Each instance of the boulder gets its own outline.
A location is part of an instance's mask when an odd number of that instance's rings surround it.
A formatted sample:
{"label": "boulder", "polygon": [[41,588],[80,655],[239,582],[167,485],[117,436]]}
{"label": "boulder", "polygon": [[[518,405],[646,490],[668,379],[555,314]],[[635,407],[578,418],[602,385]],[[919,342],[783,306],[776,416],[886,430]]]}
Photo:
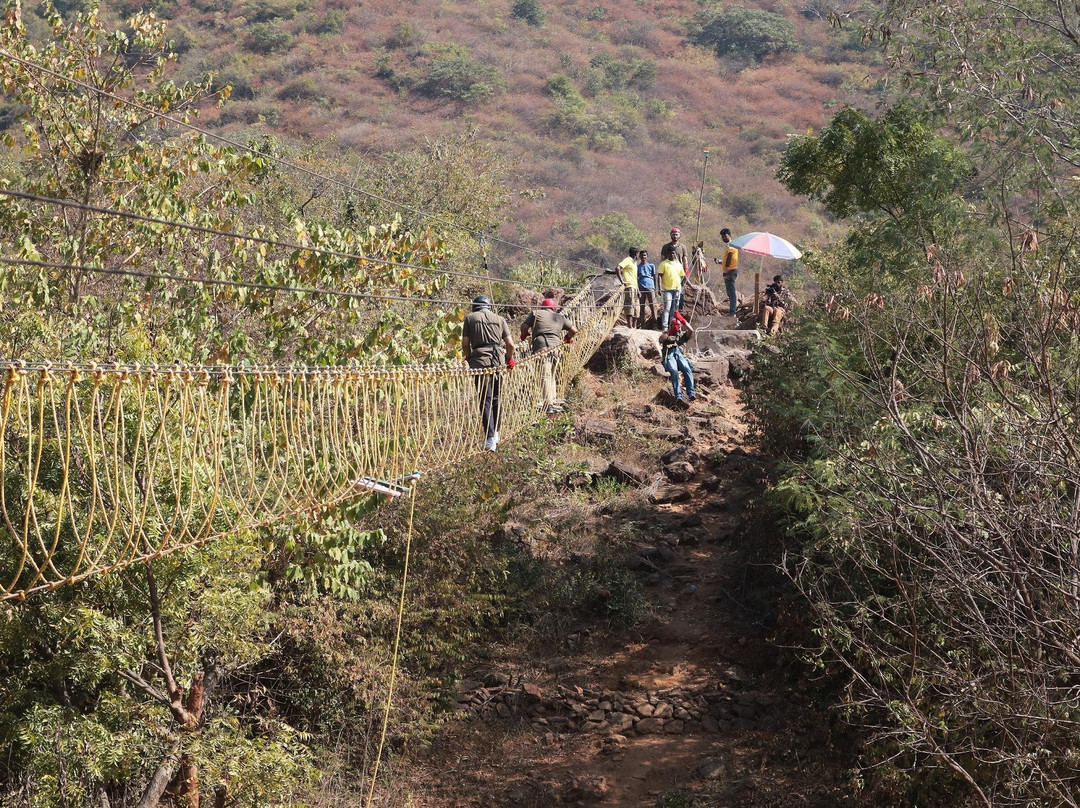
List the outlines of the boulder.
{"label": "boulder", "polygon": [[660,332],[655,330],[631,329],[617,325],[611,333],[602,343],[585,366],[594,372],[607,372],[627,362],[648,366],[656,362],[661,356],[659,341]]}
{"label": "boulder", "polygon": [[686,461],[677,461],[664,467],[664,474],[671,482],[686,482],[692,479],[696,475],[696,470],[692,464]]}
{"label": "boulder", "polygon": [[689,489],[683,486],[670,484],[662,484],[652,495],[653,501],[657,504],[667,504],[687,501],[692,499],[692,494]]}
{"label": "boulder", "polygon": [[720,778],[725,774],[726,766],[723,761],[718,758],[712,757],[708,757],[701,760],[697,767],[698,774],[703,778],[707,780],[715,780]]}
{"label": "boulder", "polygon": [[631,464],[621,461],[611,461],[603,475],[631,485],[640,485],[645,483],[649,478],[649,474],[643,470]]}
{"label": "boulder", "polygon": [[584,419],[577,424],[577,431],[583,443],[603,443],[613,441],[618,434],[619,428],[615,422],[598,419]]}

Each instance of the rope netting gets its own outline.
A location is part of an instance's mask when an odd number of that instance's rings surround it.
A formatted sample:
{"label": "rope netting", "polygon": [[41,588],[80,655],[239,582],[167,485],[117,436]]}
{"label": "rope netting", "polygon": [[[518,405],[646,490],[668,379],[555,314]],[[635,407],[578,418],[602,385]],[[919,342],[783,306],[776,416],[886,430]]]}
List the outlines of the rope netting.
{"label": "rope netting", "polygon": [[607,334],[619,313],[617,296],[598,306],[586,287],[562,311],[579,330],[574,341],[519,360],[514,369],[469,370],[459,363],[395,368],[57,365],[1,361],[0,423],[0,600],[20,598],[297,515],[316,512],[355,497],[399,487],[411,474],[442,469],[479,451],[485,439],[478,395],[485,385],[500,384],[500,435],[510,439],[543,416],[543,391],[553,380],[560,395]]}

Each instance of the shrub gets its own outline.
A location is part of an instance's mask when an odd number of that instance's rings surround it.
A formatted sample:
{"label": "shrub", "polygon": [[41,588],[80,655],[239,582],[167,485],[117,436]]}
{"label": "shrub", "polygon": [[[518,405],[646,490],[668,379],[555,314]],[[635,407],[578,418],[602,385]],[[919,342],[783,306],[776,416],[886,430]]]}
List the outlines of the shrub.
{"label": "shrub", "polygon": [[718,57],[733,56],[759,60],[771,55],[795,51],[799,49],[794,26],[784,18],[774,13],[735,5],[730,5],[722,8],[710,7],[696,15],[690,33],[690,40],[696,44],[713,48]]}
{"label": "shrub", "polygon": [[645,245],[648,240],[647,235],[635,225],[631,221],[625,212],[621,211],[603,215],[592,220],[590,229],[591,233],[587,240],[591,244],[605,250],[609,249],[624,252],[627,247]]}
{"label": "shrub", "polygon": [[450,52],[440,55],[433,59],[422,73],[414,79],[413,89],[420,94],[434,98],[444,98],[472,102],[485,102],[505,86],[496,68],[482,63],[468,56]]}
{"label": "shrub", "polygon": [[308,6],[305,2],[293,0],[250,0],[244,7],[244,15],[251,23],[269,22],[276,20],[290,20],[301,10]]}
{"label": "shrub", "polygon": [[523,21],[530,25],[539,27],[544,23],[546,14],[539,0],[514,0],[511,11],[513,17]]}
{"label": "shrub", "polygon": [[392,50],[397,49],[418,47],[423,44],[424,38],[423,34],[419,27],[409,22],[401,22],[395,26],[390,36],[386,39],[385,47]]}
{"label": "shrub", "polygon": [[344,24],[344,12],[339,9],[330,9],[326,13],[320,20],[313,21],[306,26],[306,31],[319,35],[334,35],[339,33],[343,30]]}
{"label": "shrub", "polygon": [[257,23],[251,26],[247,37],[244,42],[245,47],[257,53],[266,54],[288,50],[292,45],[294,37],[291,33],[282,28],[279,21],[275,19],[269,22]]}
{"label": "shrub", "polygon": [[313,100],[317,99],[322,95],[313,78],[309,77],[299,77],[284,85],[277,93],[277,97],[286,100]]}

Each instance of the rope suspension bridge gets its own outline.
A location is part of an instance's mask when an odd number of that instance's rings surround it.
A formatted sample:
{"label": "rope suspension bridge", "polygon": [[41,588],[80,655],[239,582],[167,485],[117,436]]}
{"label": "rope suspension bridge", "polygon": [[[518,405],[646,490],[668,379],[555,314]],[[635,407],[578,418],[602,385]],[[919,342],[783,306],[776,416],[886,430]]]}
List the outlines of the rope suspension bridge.
{"label": "rope suspension bridge", "polygon": [[413,474],[446,468],[479,451],[484,439],[477,394],[479,384],[501,383],[501,435],[509,439],[540,418],[543,375],[553,371],[560,395],[603,339],[619,314],[615,297],[598,306],[587,286],[562,309],[579,330],[574,342],[523,358],[514,369],[474,370],[450,363],[396,368],[60,365],[0,361],[0,600],[19,599],[304,513],[314,512],[371,492],[391,492]]}

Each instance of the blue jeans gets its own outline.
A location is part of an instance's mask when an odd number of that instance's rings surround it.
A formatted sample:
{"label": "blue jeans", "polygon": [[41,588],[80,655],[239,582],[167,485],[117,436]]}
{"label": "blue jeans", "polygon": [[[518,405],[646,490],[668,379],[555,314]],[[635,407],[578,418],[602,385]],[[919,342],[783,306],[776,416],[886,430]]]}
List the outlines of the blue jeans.
{"label": "blue jeans", "polygon": [[730,316],[736,316],[737,296],[735,287],[737,276],[737,271],[724,272],[724,282],[726,291],[730,301]]}
{"label": "blue jeans", "polygon": [[674,395],[676,399],[680,398],[681,392],[679,374],[681,371],[685,384],[688,398],[695,398],[695,390],[692,366],[680,349],[674,348],[666,353],[662,363],[670,376]]}
{"label": "blue jeans", "polygon": [[673,314],[677,307],[679,296],[681,290],[663,290],[662,328],[665,330],[669,327]]}

